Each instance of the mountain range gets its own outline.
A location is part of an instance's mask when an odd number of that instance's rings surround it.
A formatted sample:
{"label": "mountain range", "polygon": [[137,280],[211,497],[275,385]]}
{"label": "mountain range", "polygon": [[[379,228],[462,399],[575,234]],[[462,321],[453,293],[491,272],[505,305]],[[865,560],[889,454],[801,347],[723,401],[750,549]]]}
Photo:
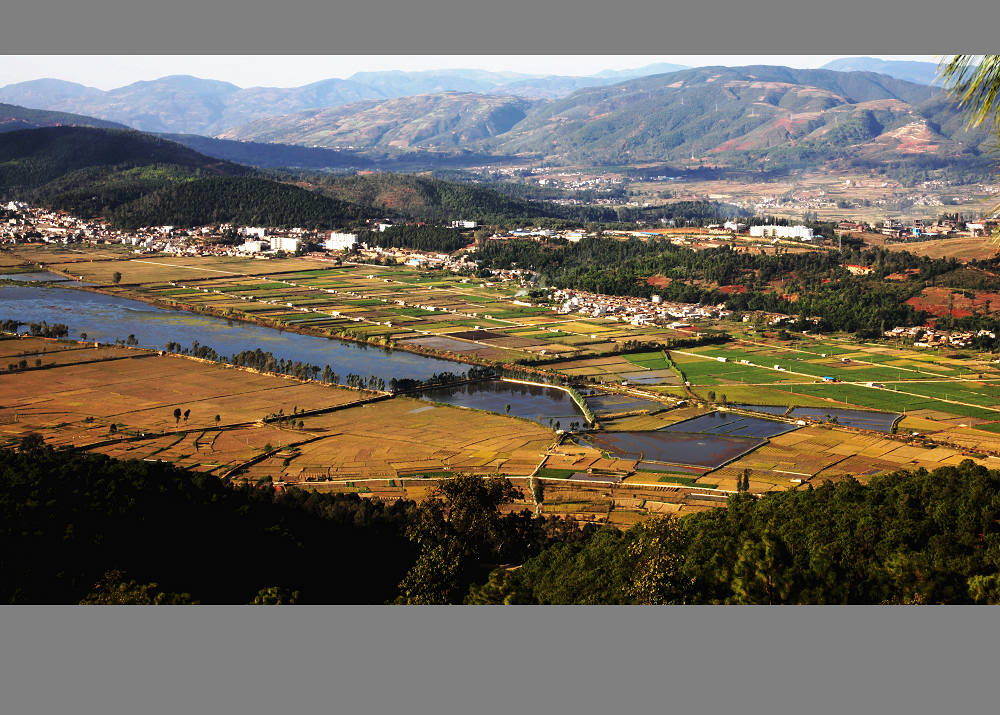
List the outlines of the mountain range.
{"label": "mountain range", "polygon": [[472,93],[447,93],[351,104],[332,110],[310,110],[255,121],[220,134],[230,140],[283,143],[335,148],[412,150],[451,147],[533,157],[547,163],[615,165],[662,161],[683,162],[695,159],[724,164],[745,165],[748,160],[816,164],[836,158],[854,158],[871,162],[906,159],[924,155],[939,157],[977,157],[993,145],[984,131],[966,131],[960,117],[940,89],[871,72],[796,69],[770,66],[739,67],[706,67],[637,78],[605,86],[584,88],[557,100],[533,100]]}
{"label": "mountain range", "polygon": [[263,117],[286,114],[306,109],[332,108],[355,102],[443,92],[471,92],[537,98],[562,96],[582,87],[609,84],[639,75],[682,69],[680,65],[661,63],[631,70],[607,71],[588,77],[568,77],[473,70],[446,70],[359,72],[346,79],[333,78],[291,88],[260,87],[242,88],[231,83],[182,75],[166,76],[105,91],[77,83],[48,78],[20,82],[0,88],[0,101],[31,108],[71,112],[122,123],[143,131],[202,134],[210,136]]}
{"label": "mountain range", "polygon": [[868,57],[853,57],[834,60],[826,64],[821,68],[839,71],[862,71],[886,74],[896,78],[920,84],[932,85],[936,83],[938,78],[938,65],[931,62],[896,60],[886,60]]}
{"label": "mountain range", "polygon": [[[213,135],[263,117],[288,114],[307,109],[332,108],[364,100],[384,100],[398,97],[447,92],[465,92],[506,95],[531,99],[557,99],[584,88],[608,85],[640,77],[689,69],[672,63],[658,63],[626,70],[606,70],[586,77],[454,69],[446,70],[358,72],[345,79],[332,78],[293,88],[255,87],[243,88],[231,83],[182,75],[166,76],[105,91],[73,82],[49,78],[20,82],[0,88],[0,101],[25,107],[74,113],[124,124],[145,131]],[[938,65],[925,62],[889,61],[863,57],[838,59],[825,66],[837,71],[873,71],[914,82],[931,84]]]}
{"label": "mountain range", "polygon": [[[819,169],[838,159],[870,165],[892,161],[952,163],[980,160],[995,142],[984,131],[969,131],[941,89],[888,74],[927,79],[937,72],[935,64],[846,57],[829,64],[842,69],[797,69],[773,66],[680,68],[667,64],[574,78],[467,70],[358,73],[349,78],[325,80],[296,88],[241,88],[230,83],[177,75],[106,91],[57,80],[36,80],[0,88],[0,100],[29,102],[40,110],[0,104],[0,129],[64,125],[118,127],[112,119],[153,131],[209,156],[256,166],[351,170],[371,168],[401,170],[494,163],[511,158],[555,164],[616,166],[668,162],[678,167],[791,168]],[[882,68],[884,74],[855,68]]]}

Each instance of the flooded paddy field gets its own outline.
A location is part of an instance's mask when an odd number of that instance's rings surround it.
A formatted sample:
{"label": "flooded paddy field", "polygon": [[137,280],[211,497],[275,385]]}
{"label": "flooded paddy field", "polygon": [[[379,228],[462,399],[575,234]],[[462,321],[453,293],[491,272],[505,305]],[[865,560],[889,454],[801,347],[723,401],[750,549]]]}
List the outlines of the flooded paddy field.
{"label": "flooded paddy field", "polygon": [[717,411],[696,417],[665,427],[661,431],[702,433],[757,438],[770,438],[797,429],[797,426],[771,420],[744,416],[726,412]]}
{"label": "flooded paddy field", "polygon": [[568,392],[552,387],[545,387],[507,382],[498,380],[487,381],[423,390],[416,395],[419,399],[525,418],[547,426],[553,426],[558,422],[561,429],[568,429],[572,423],[585,424],[585,418]]}
{"label": "flooded paddy field", "polygon": [[577,437],[579,443],[609,452],[621,458],[675,465],[714,469],[747,453],[766,443],[766,439],[758,438],[701,434],[697,433],[657,430],[652,431],[618,432],[593,432]]}
{"label": "flooded paddy field", "polygon": [[781,406],[740,404],[733,406],[746,410],[777,415],[786,415],[792,418],[826,421],[836,418],[836,422],[841,425],[851,427],[887,433],[891,433],[893,425],[904,415],[897,413],[891,413],[867,410],[819,407],[796,407],[788,408]]}

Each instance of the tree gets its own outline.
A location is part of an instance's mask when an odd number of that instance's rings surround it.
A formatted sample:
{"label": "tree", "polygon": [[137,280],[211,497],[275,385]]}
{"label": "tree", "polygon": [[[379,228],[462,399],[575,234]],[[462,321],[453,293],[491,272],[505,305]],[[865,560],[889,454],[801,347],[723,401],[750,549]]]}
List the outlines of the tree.
{"label": "tree", "polygon": [[38,433],[32,432],[23,436],[19,443],[19,449],[23,452],[33,452],[42,449],[45,445],[44,438]]}
{"label": "tree", "polygon": [[1000,136],[1000,55],[956,55],[939,71],[946,89],[957,104],[959,110],[966,114],[969,127],[980,127],[988,123],[990,131]]}
{"label": "tree", "polygon": [[183,416],[184,421],[187,422],[190,414],[190,409],[188,409],[184,411]]}
{"label": "tree", "polygon": [[656,517],[644,523],[637,530],[637,538],[627,545],[627,554],[635,562],[631,580],[626,585],[626,598],[633,603],[648,605],[687,603],[694,593],[690,579],[686,577],[683,570],[687,545],[687,539],[676,518],[668,517]]}
{"label": "tree", "polygon": [[[954,55],[939,71],[945,89],[957,105],[958,109],[966,115],[968,128],[976,128],[987,125],[990,132],[1000,137],[1000,55]],[[990,210],[991,215],[997,213],[1000,208],[999,204]]]}
{"label": "tree", "polygon": [[103,577],[79,603],[81,605],[168,605],[197,604],[188,593],[168,593],[159,590],[157,583],[153,582],[140,585],[133,579],[125,580],[124,574],[118,570],[110,570],[105,573]]}
{"label": "tree", "polygon": [[113,275],[113,280],[114,284],[118,284],[120,283],[122,279],[122,275],[120,272],[116,271]]}
{"label": "tree", "polygon": [[299,603],[301,595],[299,591],[295,591],[279,586],[272,586],[259,590],[251,603],[253,605],[282,605]]}
{"label": "tree", "polygon": [[428,498],[417,509],[406,530],[407,537],[421,548],[416,562],[401,582],[398,602],[407,604],[452,603],[460,602],[464,593],[475,578],[476,565],[483,560],[497,557],[504,545],[500,506],[512,502],[519,493],[506,478],[496,476],[460,475],[439,483]]}
{"label": "tree", "polygon": [[179,408],[175,408],[173,412],[173,415],[175,419],[175,425],[179,424],[180,419],[182,414],[182,412]]}
{"label": "tree", "polygon": [[216,414],[214,418],[214,420],[217,426],[219,424],[221,420],[221,416],[218,414]]}

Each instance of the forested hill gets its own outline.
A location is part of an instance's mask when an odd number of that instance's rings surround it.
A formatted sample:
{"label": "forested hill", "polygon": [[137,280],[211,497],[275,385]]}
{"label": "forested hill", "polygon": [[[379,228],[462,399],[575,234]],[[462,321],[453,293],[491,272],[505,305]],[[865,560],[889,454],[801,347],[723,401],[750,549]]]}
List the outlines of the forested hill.
{"label": "forested hill", "polygon": [[99,216],[109,217],[114,225],[127,228],[149,225],[191,226],[222,222],[280,226],[335,227],[363,217],[359,207],[291,185],[267,179],[248,167],[203,155],[187,147],[142,132],[73,127],[53,127],[0,134],[0,195],[65,210],[84,217]]}
{"label": "forested hill", "polygon": [[254,177],[213,177],[181,182],[147,194],[112,211],[111,217],[113,224],[132,229],[143,226],[158,225],[197,226],[224,222],[245,225],[316,228],[332,228],[364,218],[364,211],[358,206],[292,185]]}
{"label": "forested hill", "polygon": [[326,194],[357,204],[368,206],[392,216],[426,220],[462,219],[482,221],[501,219],[546,217],[563,218],[568,212],[561,206],[515,198],[490,188],[474,184],[444,181],[422,176],[406,174],[376,173],[353,176],[310,176],[309,181]]}
{"label": "forested hill", "polygon": [[118,130],[83,127],[48,127],[0,133],[0,190],[7,194],[35,189],[70,172],[85,168],[106,167],[122,168],[162,164],[182,167],[194,173],[225,174],[246,174],[251,170],[233,163],[207,157],[184,146],[133,130]]}
{"label": "forested hill", "polygon": [[124,125],[114,122],[78,114],[56,111],[33,109],[11,104],[0,103],[0,132],[4,132],[52,126],[85,126],[101,128],[124,129],[129,128]]}
{"label": "forested hill", "polygon": [[728,506],[675,519],[651,521],[621,532],[606,527],[580,544],[554,544],[516,570],[497,571],[485,586],[472,589],[470,603],[583,603],[842,604],[1000,603],[1000,474],[968,461],[954,467],[873,477],[867,487],[850,478],[801,490],[771,493],[758,498],[744,494],[731,497]]}
{"label": "forested hill", "polygon": [[109,217],[117,226],[167,225],[188,226],[219,222],[334,228],[365,218],[436,222],[471,220],[487,223],[544,221],[613,222],[670,215],[680,218],[735,216],[735,207],[699,202],[666,210],[628,209],[600,206],[566,206],[534,200],[478,184],[445,181],[422,175],[379,173],[354,176],[289,172],[265,173],[239,164],[209,157],[186,146],[141,132],[77,127],[56,127],[0,133],[0,199],[17,199],[62,210],[84,217]]}

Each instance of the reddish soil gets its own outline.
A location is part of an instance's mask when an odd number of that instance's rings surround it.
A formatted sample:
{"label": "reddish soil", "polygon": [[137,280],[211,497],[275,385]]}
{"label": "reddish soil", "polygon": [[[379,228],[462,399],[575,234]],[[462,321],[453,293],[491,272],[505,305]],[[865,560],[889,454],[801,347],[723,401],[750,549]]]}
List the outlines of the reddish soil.
{"label": "reddish soil", "polygon": [[673,279],[665,276],[656,275],[651,277],[647,278],[647,284],[657,287],[665,287],[671,284]]}
{"label": "reddish soil", "polygon": [[991,303],[988,311],[993,314],[1000,313],[1000,294],[993,292],[977,291],[973,299],[966,298],[961,292],[952,292],[949,288],[935,287],[929,287],[922,290],[921,294],[905,301],[916,310],[922,310],[936,317],[944,317],[948,315],[949,296],[953,294],[952,303],[952,315],[957,318],[966,317],[976,312],[987,313],[987,302]]}
{"label": "reddish soil", "polygon": [[745,293],[747,289],[745,285],[722,285],[724,286],[719,286],[718,290],[725,294],[740,294]]}

